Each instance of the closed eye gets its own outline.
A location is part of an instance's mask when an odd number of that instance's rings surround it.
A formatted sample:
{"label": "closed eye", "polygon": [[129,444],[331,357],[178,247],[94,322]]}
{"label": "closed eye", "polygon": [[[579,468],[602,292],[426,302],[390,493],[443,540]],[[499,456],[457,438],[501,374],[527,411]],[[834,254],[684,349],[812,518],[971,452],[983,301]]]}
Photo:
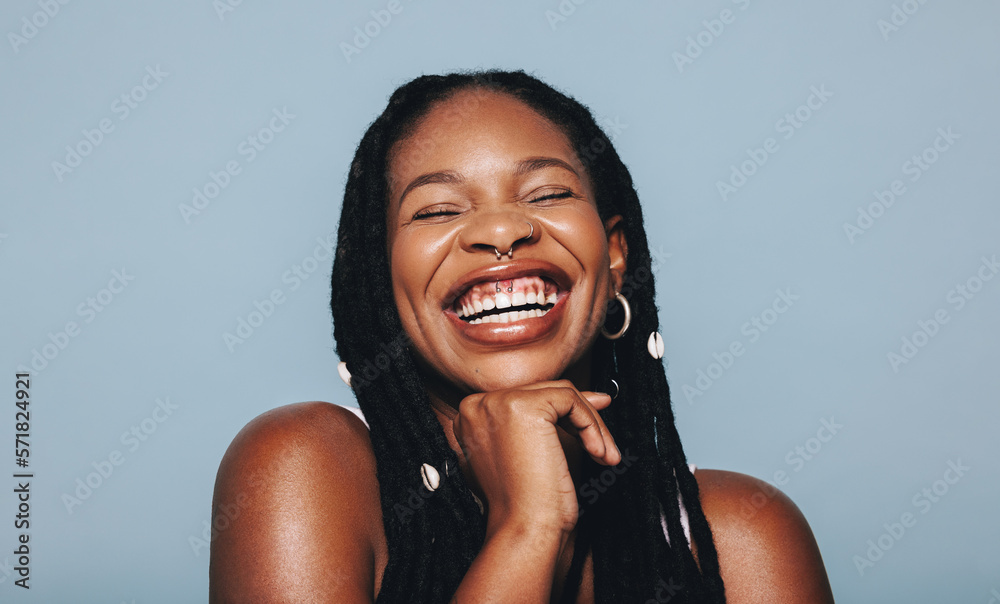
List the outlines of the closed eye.
{"label": "closed eye", "polygon": [[424,220],[434,218],[439,218],[457,215],[461,211],[454,204],[448,203],[438,203],[426,207],[416,212],[413,216],[411,220]]}
{"label": "closed eye", "polygon": [[528,200],[528,203],[536,203],[542,201],[558,199],[563,199],[577,196],[571,191],[561,191],[563,192],[554,193],[535,198]]}
{"label": "closed eye", "polygon": [[414,220],[424,219],[433,217],[453,215],[459,213],[454,211],[448,210],[424,210],[416,213],[413,217]]}

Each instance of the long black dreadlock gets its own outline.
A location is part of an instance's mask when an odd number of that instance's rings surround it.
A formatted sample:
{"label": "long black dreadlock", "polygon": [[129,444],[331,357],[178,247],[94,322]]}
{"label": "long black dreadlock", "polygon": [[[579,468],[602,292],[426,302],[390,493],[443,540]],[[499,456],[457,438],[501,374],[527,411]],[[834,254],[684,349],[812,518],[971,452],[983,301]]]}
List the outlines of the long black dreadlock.
{"label": "long black dreadlock", "polygon": [[[582,501],[577,544],[564,599],[575,596],[587,544],[593,549],[596,602],[605,603],[664,601],[678,603],[725,602],[715,546],[700,503],[697,482],[690,471],[675,426],[664,368],[646,350],[646,335],[658,330],[651,262],[639,201],[628,171],[587,107],[523,72],[489,71],[418,77],[394,91],[384,112],[369,126],[358,147],[347,179],[332,277],[331,305],[338,356],[347,363],[360,407],[370,425],[389,557],[377,602],[448,602],[484,543],[485,521],[429,404],[394,303],[358,304],[393,299],[387,244],[386,208],[390,162],[395,143],[408,136],[432,107],[462,90],[482,94],[505,94],[517,98],[561,128],[587,168],[602,219],[620,214],[629,251],[623,292],[632,306],[632,324],[625,336],[612,342],[600,340],[594,350],[593,384],[609,386],[613,377],[620,386],[618,398],[602,415],[621,450],[632,456],[591,506]],[[423,486],[419,467],[428,461],[442,472],[441,486],[431,494]],[[687,544],[681,523],[679,496],[683,499],[699,559],[697,564]],[[588,478],[608,478],[607,468],[589,461]],[[665,519],[670,542],[664,538],[660,515]]]}

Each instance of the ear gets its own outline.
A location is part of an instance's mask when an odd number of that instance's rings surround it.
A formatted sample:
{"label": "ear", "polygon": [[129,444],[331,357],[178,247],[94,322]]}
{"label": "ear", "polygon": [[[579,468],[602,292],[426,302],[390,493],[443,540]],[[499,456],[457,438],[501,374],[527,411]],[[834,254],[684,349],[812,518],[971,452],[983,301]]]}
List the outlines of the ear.
{"label": "ear", "polygon": [[613,297],[616,292],[620,292],[623,286],[624,276],[627,266],[628,247],[623,225],[623,219],[621,215],[615,215],[604,222],[607,237],[608,249],[612,279],[612,284],[614,291],[609,292],[609,297]]}

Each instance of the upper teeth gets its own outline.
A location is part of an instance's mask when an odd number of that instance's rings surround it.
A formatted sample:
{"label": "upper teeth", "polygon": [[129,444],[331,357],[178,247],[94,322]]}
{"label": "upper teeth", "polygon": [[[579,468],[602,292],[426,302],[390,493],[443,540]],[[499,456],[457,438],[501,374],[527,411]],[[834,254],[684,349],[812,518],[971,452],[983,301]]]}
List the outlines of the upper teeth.
{"label": "upper teeth", "polygon": [[[477,299],[463,304],[456,312],[461,317],[471,317],[486,311],[497,309],[517,308],[522,306],[538,304],[551,305],[555,304],[558,298],[555,292],[551,293],[546,297],[544,292],[530,292],[526,294],[522,292],[514,292],[510,295],[504,292],[500,292],[483,297],[481,301]],[[513,310],[506,313],[500,313],[485,317],[474,319],[471,323],[492,322],[504,322],[537,316],[543,316],[549,309],[524,309],[522,310]]]}

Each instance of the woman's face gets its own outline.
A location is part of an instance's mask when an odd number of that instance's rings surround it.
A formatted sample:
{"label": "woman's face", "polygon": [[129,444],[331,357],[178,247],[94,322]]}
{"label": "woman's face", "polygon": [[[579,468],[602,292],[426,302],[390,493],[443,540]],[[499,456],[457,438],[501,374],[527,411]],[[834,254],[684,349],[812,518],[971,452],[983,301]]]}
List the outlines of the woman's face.
{"label": "woman's face", "polygon": [[[402,323],[421,362],[464,393],[483,392],[579,374],[585,368],[607,304],[621,284],[627,250],[617,216],[604,223],[599,217],[587,175],[565,135],[552,123],[512,96],[473,90],[460,92],[432,108],[411,135],[395,145],[389,166],[388,241],[394,297]],[[358,304],[375,304],[373,300],[359,300]]]}

